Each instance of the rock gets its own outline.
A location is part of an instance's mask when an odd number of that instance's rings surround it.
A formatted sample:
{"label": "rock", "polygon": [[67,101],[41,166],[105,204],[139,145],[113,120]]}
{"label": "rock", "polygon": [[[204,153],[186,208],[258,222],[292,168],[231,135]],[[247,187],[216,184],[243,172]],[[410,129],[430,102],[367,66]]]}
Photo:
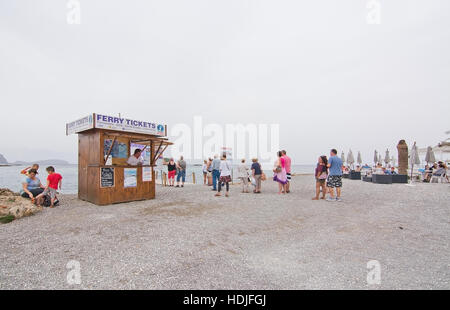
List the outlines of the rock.
{"label": "rock", "polygon": [[0,218],[10,215],[14,216],[15,219],[18,219],[22,217],[32,215],[42,210],[42,207],[37,206],[32,203],[31,200],[22,197],[18,194],[11,191],[12,190],[2,188],[0,191]]}
{"label": "rock", "polygon": [[0,164],[7,165],[8,163],[8,162],[5,157],[1,154],[0,155]]}

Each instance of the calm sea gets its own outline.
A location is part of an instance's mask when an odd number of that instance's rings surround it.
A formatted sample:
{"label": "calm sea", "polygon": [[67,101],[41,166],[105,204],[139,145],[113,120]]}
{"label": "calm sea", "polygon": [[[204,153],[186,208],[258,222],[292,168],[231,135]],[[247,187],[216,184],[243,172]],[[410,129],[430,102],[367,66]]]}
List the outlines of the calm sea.
{"label": "calm sea", "polygon": [[[0,188],[8,188],[14,191],[19,191],[21,188],[21,184],[24,178],[19,172],[27,166],[0,166]],[[55,166],[55,170],[63,176],[61,193],[66,194],[73,194],[77,193],[78,177],[77,178],[78,166],[76,165],[67,165],[63,166]],[[195,174],[197,182],[202,182],[202,166],[188,165],[186,176],[186,182],[192,182],[192,176],[194,172]],[[292,173],[314,173],[315,165],[292,165]],[[38,176],[43,184],[45,185],[47,176],[46,170],[41,168]],[[161,175],[161,171],[167,171],[167,168],[162,166],[155,167],[155,171],[159,171],[159,176]],[[268,176],[271,176],[271,171],[265,171]]]}

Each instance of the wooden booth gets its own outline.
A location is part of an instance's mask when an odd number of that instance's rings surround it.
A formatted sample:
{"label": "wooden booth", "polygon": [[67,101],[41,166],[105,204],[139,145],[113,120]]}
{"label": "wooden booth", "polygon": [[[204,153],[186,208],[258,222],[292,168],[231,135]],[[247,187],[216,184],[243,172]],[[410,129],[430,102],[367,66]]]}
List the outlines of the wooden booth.
{"label": "wooden booth", "polygon": [[[173,143],[167,141],[167,126],[165,125],[98,114],[93,114],[66,125],[66,135],[78,133],[78,198],[99,205],[103,205],[155,198],[155,179],[154,168],[157,159],[161,157],[166,148]],[[127,160],[133,154],[135,149],[143,150],[141,157],[142,164],[134,166],[128,165]]]}

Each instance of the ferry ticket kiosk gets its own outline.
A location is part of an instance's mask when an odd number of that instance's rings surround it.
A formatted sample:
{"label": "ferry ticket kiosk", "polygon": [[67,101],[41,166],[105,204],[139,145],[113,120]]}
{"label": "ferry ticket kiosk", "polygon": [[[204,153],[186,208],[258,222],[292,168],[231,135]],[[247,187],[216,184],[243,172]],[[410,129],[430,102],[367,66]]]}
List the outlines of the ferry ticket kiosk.
{"label": "ferry ticket kiosk", "polygon": [[[171,143],[167,138],[167,125],[93,113],[79,120],[66,124],[66,135],[78,134],[78,198],[99,205],[106,205],[117,203],[151,199],[155,198],[155,178],[154,167],[158,158],[161,158],[163,153]],[[127,159],[133,154],[135,149],[143,150],[142,155],[143,164],[136,166],[127,165]]]}

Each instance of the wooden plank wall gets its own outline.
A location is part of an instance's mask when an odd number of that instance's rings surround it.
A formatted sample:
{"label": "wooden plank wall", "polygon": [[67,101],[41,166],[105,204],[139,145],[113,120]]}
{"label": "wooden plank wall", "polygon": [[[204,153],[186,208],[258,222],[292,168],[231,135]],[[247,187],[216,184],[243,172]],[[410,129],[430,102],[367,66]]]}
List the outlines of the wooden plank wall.
{"label": "wooden plank wall", "polygon": [[[102,205],[155,198],[155,174],[152,167],[152,182],[142,182],[142,167],[133,167],[122,165],[114,165],[115,171],[115,186],[110,188],[100,188],[100,171],[101,167],[112,167],[104,165],[103,145],[104,134],[101,130],[93,130],[84,132],[79,134],[78,184],[78,198],[98,205]],[[137,168],[137,187],[131,188],[124,188],[124,168]],[[122,138],[120,140],[129,144],[129,140]]]}

